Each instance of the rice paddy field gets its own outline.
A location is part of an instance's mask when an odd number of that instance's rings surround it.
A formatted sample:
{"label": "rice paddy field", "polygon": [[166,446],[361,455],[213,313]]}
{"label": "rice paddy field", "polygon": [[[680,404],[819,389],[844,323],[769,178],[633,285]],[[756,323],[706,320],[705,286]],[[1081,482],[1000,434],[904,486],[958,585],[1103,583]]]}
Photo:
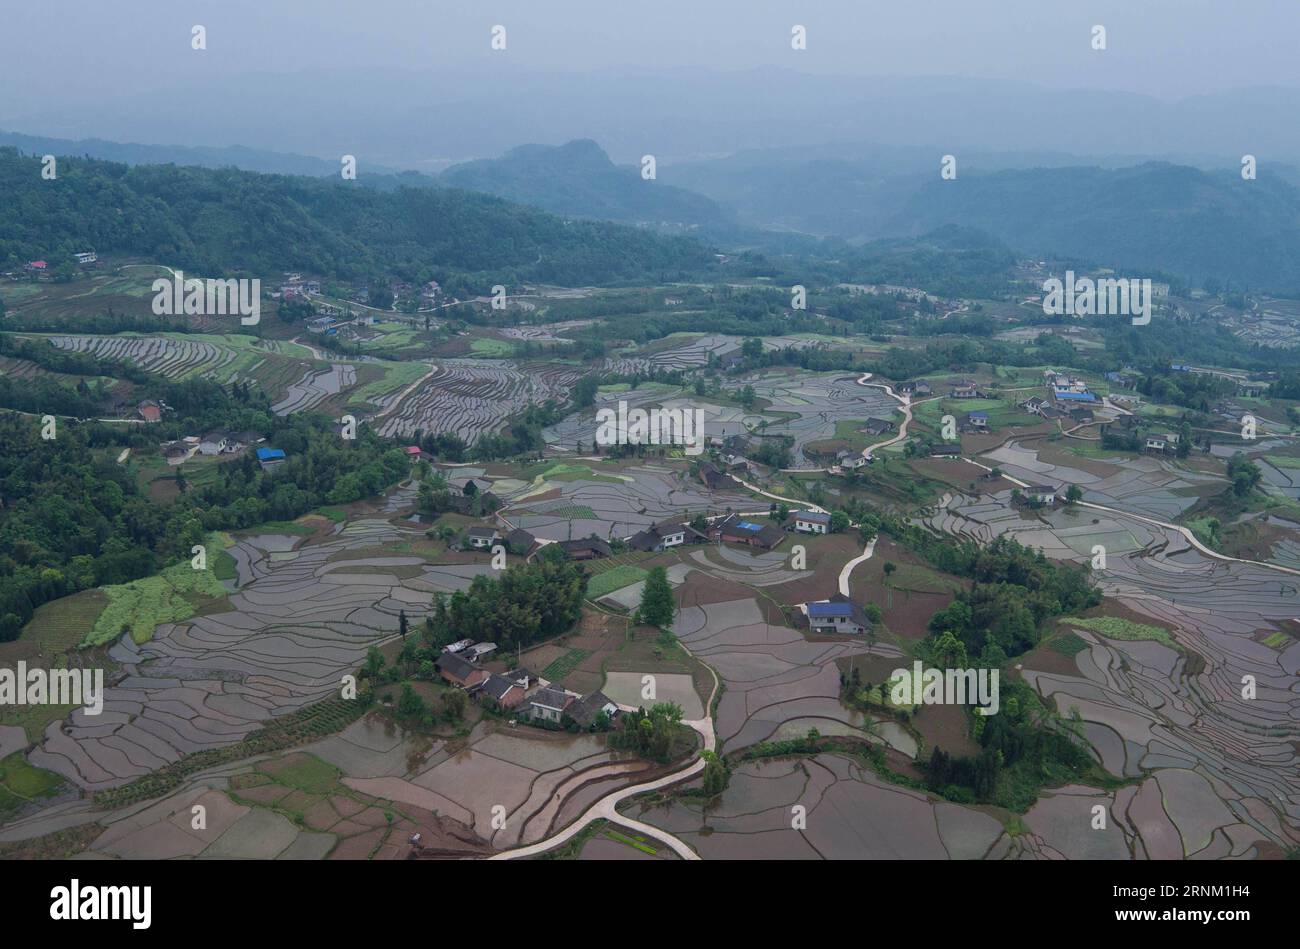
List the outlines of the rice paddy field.
{"label": "rice paddy field", "polygon": [[[400,614],[420,625],[438,595],[462,590],[492,570],[485,556],[452,551],[436,529],[484,523],[554,542],[595,536],[615,543],[662,521],[741,511],[760,519],[774,500],[746,489],[708,490],[674,449],[619,461],[589,455],[598,407],[703,409],[706,437],[789,435],[796,469],[769,485],[774,492],[820,489],[832,505],[851,491],[820,471],[829,445],[862,446],[857,431],[867,419],[900,420],[897,401],[849,373],[782,369],[723,376],[723,393],[697,398],[692,387],[617,382],[545,432],[544,461],[440,466],[453,484],[484,480],[505,504],[492,518],[414,519],[416,485],[407,482],[383,498],[225,537],[214,570],[197,574],[187,566],[42,605],[17,641],[0,645],[0,665],[49,656],[101,657],[110,674],[102,716],[62,707],[37,717],[0,714],[0,850],[73,830],[84,856],[119,858],[401,859],[413,853],[410,834],[423,835],[422,857],[488,858],[550,843],[618,797],[567,854],[585,859],[676,859],[685,849],[705,858],[874,859],[1228,859],[1280,857],[1300,846],[1300,540],[1285,506],[1300,499],[1300,462],[1290,441],[1276,436],[1249,447],[1274,505],[1218,529],[1255,523],[1271,545],[1256,564],[1208,553],[1166,522],[1193,523],[1204,538],[1215,530],[1204,506],[1227,487],[1220,454],[1193,459],[1111,452],[1037,429],[966,438],[967,460],[893,465],[929,491],[904,512],[937,533],[985,544],[1005,535],[1060,561],[1088,562],[1103,548],[1100,608],[1054,621],[1042,643],[1006,669],[1077,730],[1095,765],[1088,783],[1045,788],[1022,812],[959,803],[920,789],[921,766],[935,746],[978,753],[963,715],[888,716],[869,701],[845,701],[841,676],[855,669],[876,682],[912,658],[931,618],[969,583],[938,571],[886,536],[865,545],[857,533],[784,539],[772,552],[712,542],[590,561],[585,614],[577,627],[518,656],[490,660],[496,672],[517,661],[551,683],[585,693],[598,689],[625,711],[656,701],[676,702],[699,744],[728,757],[733,773],[724,792],[706,800],[697,770],[681,786],[633,796],[691,762],[662,765],[615,748],[603,734],[540,730],[474,705],[463,720],[433,729],[398,726],[389,707],[348,712],[338,688],[375,647],[395,655]],[[130,361],[169,377],[253,382],[271,394],[275,412],[357,409],[385,436],[451,432],[470,442],[505,429],[528,404],[564,403],[589,366],[515,357],[525,343],[565,342],[592,320],[501,328],[462,347],[481,356],[409,362],[331,357],[303,343],[214,334],[46,335],[55,347]],[[612,353],[605,372],[698,368],[739,349],[740,337],[688,332]],[[842,592],[881,611],[870,636],[811,634],[799,627],[800,605]],[[678,611],[667,633],[632,622],[650,568],[665,567]],[[997,427],[1031,427],[1008,400],[918,403],[915,422],[924,430],[946,412],[988,408]],[[1011,480],[1082,488],[1084,503],[1030,511],[1012,503]],[[837,741],[814,752],[776,753],[773,746],[814,732]],[[807,334],[766,339],[767,347],[836,345],[836,339]],[[1036,386],[1040,370],[1031,366],[998,376],[1001,387]],[[398,326],[368,345],[395,351],[410,341]],[[95,290],[129,297],[136,283],[118,275]],[[195,803],[208,808],[208,828],[195,832],[186,817]],[[422,679],[418,694],[436,703],[451,687]],[[33,367],[8,359],[0,372],[25,379]],[[1098,805],[1110,816],[1104,833],[1090,830]],[[293,739],[275,747],[257,743],[271,731]],[[912,783],[881,778],[879,759]],[[757,398],[746,410],[735,395],[746,384]]]}
{"label": "rice paddy field", "polygon": [[597,412],[604,408],[615,410],[624,402],[629,410],[658,408],[669,411],[702,412],[703,433],[706,438],[725,438],[732,435],[789,436],[793,441],[792,452],[795,468],[827,463],[825,457],[815,462],[804,450],[813,444],[842,442],[869,419],[898,421],[897,402],[878,389],[856,385],[857,376],[840,373],[818,373],[784,369],[748,375],[742,382],[729,383],[729,389],[751,384],[759,402],[749,411],[729,401],[662,386],[643,385],[634,390],[618,387],[603,387],[593,408],[578,412],[542,433],[553,450],[573,451],[581,444],[590,450],[598,431]]}
{"label": "rice paddy field", "polygon": [[375,421],[381,435],[404,437],[420,429],[426,433],[453,433],[471,443],[484,434],[500,431],[508,427],[512,416],[529,404],[567,401],[573,385],[583,373],[580,368],[562,365],[525,365],[506,360],[439,359],[425,378],[414,386],[372,400],[382,407]]}

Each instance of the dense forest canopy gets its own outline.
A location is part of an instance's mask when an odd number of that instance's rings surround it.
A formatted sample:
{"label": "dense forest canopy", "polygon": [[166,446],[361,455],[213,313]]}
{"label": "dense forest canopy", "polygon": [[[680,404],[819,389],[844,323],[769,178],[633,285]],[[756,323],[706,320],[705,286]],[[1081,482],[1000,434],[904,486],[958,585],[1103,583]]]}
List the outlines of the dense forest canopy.
{"label": "dense forest canopy", "polygon": [[34,258],[62,261],[83,250],[143,257],[199,274],[276,274],[292,268],[342,280],[389,276],[414,281],[456,274],[482,274],[486,285],[528,280],[569,285],[604,284],[641,278],[672,279],[706,270],[714,258],[698,241],[602,222],[569,220],[480,193],[438,188],[368,189],[348,181],[168,165],[132,166],[91,159],[59,158],[56,180],[43,179],[40,159],[0,147],[0,267],[12,268]]}
{"label": "dense forest canopy", "polygon": [[[307,412],[279,418],[271,413],[264,398],[241,388],[231,394],[212,382],[157,382],[151,393],[175,408],[166,421],[142,431],[140,426],[59,421],[55,439],[41,438],[41,417],[0,414],[0,631],[0,641],[15,638],[40,604],[94,586],[120,583],[147,576],[185,555],[211,531],[249,527],[269,521],[292,519],[326,503],[347,503],[378,493],[409,473],[409,461],[396,447],[363,428],[354,442],[339,439],[324,416]],[[274,471],[263,471],[251,455],[221,466],[214,483],[190,487],[168,504],[149,498],[128,468],[115,463],[115,456],[124,446],[156,451],[158,437],[176,436],[188,427],[198,431],[213,428],[264,432],[268,444],[285,450],[288,460]]]}

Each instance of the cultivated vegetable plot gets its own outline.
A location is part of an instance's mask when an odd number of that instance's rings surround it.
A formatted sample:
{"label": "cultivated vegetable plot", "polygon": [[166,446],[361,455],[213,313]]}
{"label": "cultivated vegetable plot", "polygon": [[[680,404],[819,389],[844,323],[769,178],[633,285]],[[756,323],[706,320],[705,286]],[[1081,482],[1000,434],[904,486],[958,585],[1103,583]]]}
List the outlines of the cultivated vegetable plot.
{"label": "cultivated vegetable plot", "polygon": [[438,362],[435,374],[402,399],[395,409],[385,406],[378,432],[384,436],[407,436],[420,429],[427,433],[453,433],[471,444],[484,434],[501,431],[511,425],[512,417],[530,404],[542,404],[551,399],[564,404],[569,399],[573,386],[583,374],[577,367],[549,364],[518,364],[512,361],[479,362],[475,360],[453,359]]}

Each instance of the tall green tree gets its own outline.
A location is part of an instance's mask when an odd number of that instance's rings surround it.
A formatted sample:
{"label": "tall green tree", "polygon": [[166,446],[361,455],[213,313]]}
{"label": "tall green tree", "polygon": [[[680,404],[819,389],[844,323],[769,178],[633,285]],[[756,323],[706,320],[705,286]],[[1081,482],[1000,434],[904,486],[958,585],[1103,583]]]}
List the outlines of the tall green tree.
{"label": "tall green tree", "polygon": [[645,582],[638,614],[640,621],[646,624],[661,627],[670,627],[675,615],[676,607],[664,566],[653,567]]}

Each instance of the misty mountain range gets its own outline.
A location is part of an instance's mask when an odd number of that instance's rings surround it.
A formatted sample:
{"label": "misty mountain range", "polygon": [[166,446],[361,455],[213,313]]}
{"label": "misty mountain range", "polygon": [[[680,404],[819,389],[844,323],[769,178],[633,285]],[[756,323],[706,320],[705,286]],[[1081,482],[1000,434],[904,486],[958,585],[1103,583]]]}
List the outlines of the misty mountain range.
{"label": "misty mountain range", "polygon": [[0,101],[0,127],[69,138],[99,137],[117,141],[169,141],[201,146],[240,144],[251,148],[332,158],[354,153],[362,164],[427,171],[502,153],[524,143],[557,144],[594,137],[619,164],[654,153],[662,164],[719,157],[747,150],[823,146],[831,159],[843,143],[868,142],[890,147],[920,147],[935,155],[983,152],[1052,152],[1078,156],[1090,165],[1107,156],[1139,156],[1199,165],[1232,165],[1248,152],[1264,163],[1300,164],[1300,89],[1270,87],[1232,90],[1170,102],[1137,93],[1051,89],[1028,82],[964,77],[855,77],[807,74],[773,66],[725,72],[702,69],[651,70],[632,68],[570,73],[528,70],[503,61],[488,68],[428,70],[317,68],[288,73],[182,73],[143,92]]}
{"label": "misty mountain range", "polygon": [[[286,75],[250,74],[168,85],[144,101],[126,96],[83,109],[65,104],[9,123],[24,128],[113,131],[113,138],[157,139],[161,127],[175,140],[203,143],[217,127],[243,144],[137,145],[0,133],[0,141],[30,154],[81,154],[134,164],[171,163],[323,177],[338,175],[340,155],[356,154],[360,182],[383,191],[406,185],[476,190],[571,218],[589,218],[692,234],[722,247],[809,251],[836,254],[840,243],[914,237],[951,225],[985,232],[1021,255],[1140,270],[1287,292],[1300,290],[1300,125],[1281,118],[1300,111],[1300,92],[1289,89],[1239,90],[1169,102],[1130,93],[1064,92],[1003,80],[924,78],[867,80],[805,75],[771,67],[734,73],[622,70],[596,74],[535,74],[505,68],[441,83],[436,75],[386,70],[345,74],[352,91],[342,96],[343,73],[321,69]],[[1249,152],[1259,160],[1258,180],[1242,181],[1239,158]],[[957,180],[941,181],[938,168],[945,153],[957,156]],[[657,157],[656,180],[642,179],[639,162],[645,153]]]}

